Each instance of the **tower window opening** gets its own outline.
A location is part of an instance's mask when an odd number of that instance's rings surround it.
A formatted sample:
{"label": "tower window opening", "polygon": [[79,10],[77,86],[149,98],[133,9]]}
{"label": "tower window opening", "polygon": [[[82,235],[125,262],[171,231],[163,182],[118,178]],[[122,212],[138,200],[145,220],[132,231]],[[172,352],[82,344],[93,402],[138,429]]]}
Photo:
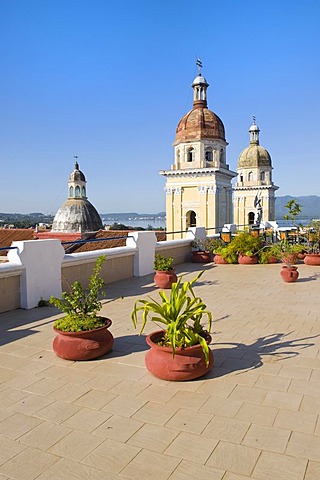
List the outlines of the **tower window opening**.
{"label": "tower window opening", "polygon": [[209,162],[212,162],[213,158],[213,153],[211,149],[209,149],[205,151],[205,160]]}
{"label": "tower window opening", "polygon": [[263,181],[265,180],[265,172],[261,172],[260,175],[260,180]]}
{"label": "tower window opening", "polygon": [[86,190],[84,186],[82,186],[82,196],[85,197],[86,195]]}
{"label": "tower window opening", "polygon": [[195,159],[193,158],[194,156],[194,150],[192,147],[188,149],[187,156],[187,162],[191,162]]}
{"label": "tower window opening", "polygon": [[253,172],[251,172],[253,171],[249,172],[248,177],[248,181],[253,181]]}
{"label": "tower window opening", "polygon": [[255,214],[254,212],[249,212],[248,217],[248,221],[249,225],[253,225],[254,224]]}
{"label": "tower window opening", "polygon": [[197,226],[196,225],[196,214],[195,212],[190,210],[186,214],[186,228],[193,227]]}
{"label": "tower window opening", "polygon": [[80,188],[81,187],[77,186],[75,188],[75,197],[80,197]]}
{"label": "tower window opening", "polygon": [[240,174],[240,182],[242,183],[244,181],[243,176],[243,174]]}
{"label": "tower window opening", "polygon": [[73,197],[74,195],[74,190],[73,186],[70,186],[69,191],[69,197]]}

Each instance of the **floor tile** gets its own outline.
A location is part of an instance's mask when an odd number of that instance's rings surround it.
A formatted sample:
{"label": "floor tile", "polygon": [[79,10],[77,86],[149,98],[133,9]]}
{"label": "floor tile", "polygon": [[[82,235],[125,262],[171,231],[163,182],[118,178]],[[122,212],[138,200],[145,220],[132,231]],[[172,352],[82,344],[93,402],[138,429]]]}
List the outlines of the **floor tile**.
{"label": "floor tile", "polygon": [[164,453],[173,456],[177,458],[188,460],[196,463],[205,464],[210,455],[215,447],[217,442],[207,438],[203,436],[199,436],[185,432],[181,432],[175,439],[165,451]]}
{"label": "floor tile", "polygon": [[134,480],[150,480],[150,477],[155,478],[158,480],[167,480],[179,463],[179,459],[158,453],[147,451],[149,450],[143,450],[123,469],[120,476]]}
{"label": "floor tile", "polygon": [[268,480],[272,479],[283,480],[303,480],[307,464],[307,461],[302,459],[298,459],[291,456],[287,456],[269,452],[262,452],[253,473],[254,477],[260,480]]}
{"label": "floor tile", "polygon": [[149,424],[144,424],[138,431],[131,436],[127,443],[138,447],[145,448],[152,451],[163,453],[166,448],[172,443],[179,433],[178,431],[174,431],[168,428],[157,425]]}
{"label": "floor tile", "polygon": [[0,473],[1,473],[15,480],[33,480],[56,462],[58,461],[59,457],[37,449],[31,448],[27,448],[13,458],[12,458],[0,467]]}
{"label": "floor tile", "polygon": [[117,474],[124,469],[133,458],[138,454],[141,449],[137,447],[119,442],[109,439],[107,439],[87,456],[83,461],[84,464],[91,466],[104,471],[105,473]]}
{"label": "floor tile", "polygon": [[266,426],[258,425],[251,425],[245,437],[242,442],[242,444],[248,446],[277,453],[284,453],[290,436],[291,431]]}
{"label": "floor tile", "polygon": [[250,476],[253,470],[261,452],[259,449],[247,447],[245,446],[232,443],[223,442],[219,442],[207,462],[207,465],[231,472]]}

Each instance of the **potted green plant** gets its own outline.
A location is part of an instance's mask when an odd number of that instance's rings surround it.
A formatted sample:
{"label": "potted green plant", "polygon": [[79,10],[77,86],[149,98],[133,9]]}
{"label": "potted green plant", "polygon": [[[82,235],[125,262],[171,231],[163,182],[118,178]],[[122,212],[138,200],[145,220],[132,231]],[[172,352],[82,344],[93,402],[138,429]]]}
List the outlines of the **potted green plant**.
{"label": "potted green plant", "polygon": [[258,262],[258,257],[257,253],[261,248],[262,244],[261,239],[262,238],[254,236],[247,232],[239,232],[228,245],[229,258],[232,260],[232,263],[237,263],[235,260],[237,258],[238,263],[244,264],[253,264]]}
{"label": "potted green plant", "polygon": [[158,288],[166,289],[171,288],[172,283],[177,282],[177,276],[174,270],[173,265],[174,260],[172,256],[167,258],[157,253],[154,260],[154,269],[155,271],[154,280]]}
{"label": "potted green plant", "polygon": [[215,248],[214,256],[213,259],[216,264],[230,264],[237,263],[238,259],[238,254],[234,253],[232,247],[230,248],[231,242],[227,245],[225,244]]}
{"label": "potted green plant", "polygon": [[279,249],[277,245],[278,244],[270,244],[263,246],[259,254],[259,263],[263,264],[278,263],[279,261]]}
{"label": "potted green plant", "polygon": [[307,265],[313,265],[315,266],[320,265],[320,220],[313,220],[308,226],[308,240],[307,251],[304,258],[304,263]]}
{"label": "potted green plant", "polygon": [[285,282],[290,283],[295,282],[299,276],[298,267],[294,265],[297,261],[299,251],[301,251],[301,246],[297,244],[291,244],[286,240],[281,240],[278,244],[278,257],[283,263],[282,269],[280,273],[281,277]]}
{"label": "potted green plant", "polygon": [[192,255],[192,262],[197,263],[208,263],[212,261],[212,255],[210,250],[209,247],[208,241],[205,239],[195,239],[191,241]]}
{"label": "potted green plant", "polygon": [[[149,320],[163,328],[147,336],[146,340],[150,348],[145,357],[146,367],[151,373],[161,379],[178,381],[189,380],[205,375],[213,366],[213,354],[208,345],[211,341],[210,333],[212,320],[212,315],[201,298],[197,297],[194,292],[193,287],[196,282],[204,272],[202,271],[191,281],[182,282],[181,276],[172,286],[169,297],[164,291],[159,292],[160,300],[158,301],[148,296],[146,300],[140,299],[135,302],[131,317],[134,327],[138,327],[140,314],[142,322],[140,330],[141,334]],[[203,316],[207,317],[207,325],[206,330],[201,323]]]}
{"label": "potted green plant", "polygon": [[102,305],[99,299],[99,295],[104,293],[103,290],[105,283],[100,274],[106,256],[100,256],[97,260],[88,284],[88,290],[84,289],[79,281],[75,281],[70,287],[70,292],[62,292],[62,298],[51,297],[49,302],[61,310],[66,315],[55,321],[53,326],[56,336],[53,341],[53,349],[57,356],[70,360],[86,360],[96,358],[106,353],[112,348],[113,342],[113,337],[109,329],[112,323],[110,319],[98,315]]}

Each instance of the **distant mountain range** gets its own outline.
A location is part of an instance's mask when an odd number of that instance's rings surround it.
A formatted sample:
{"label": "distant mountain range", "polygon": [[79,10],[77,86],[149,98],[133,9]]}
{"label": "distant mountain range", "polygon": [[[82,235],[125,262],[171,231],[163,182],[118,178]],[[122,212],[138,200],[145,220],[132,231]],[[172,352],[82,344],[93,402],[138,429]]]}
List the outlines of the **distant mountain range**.
{"label": "distant mountain range", "polygon": [[284,207],[290,200],[295,199],[299,203],[301,208],[301,212],[299,216],[297,216],[297,220],[320,218],[320,196],[313,195],[307,196],[295,196],[288,196],[276,197],[275,207],[276,217],[277,220],[283,219],[284,215],[288,214],[288,210]]}

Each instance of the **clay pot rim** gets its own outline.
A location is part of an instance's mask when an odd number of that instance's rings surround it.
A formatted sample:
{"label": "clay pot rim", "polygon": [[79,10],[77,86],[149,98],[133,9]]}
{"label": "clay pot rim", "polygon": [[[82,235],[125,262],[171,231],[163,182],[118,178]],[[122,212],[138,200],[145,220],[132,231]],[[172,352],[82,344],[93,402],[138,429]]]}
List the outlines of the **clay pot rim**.
{"label": "clay pot rim", "polygon": [[58,334],[69,336],[73,336],[75,335],[79,336],[86,335],[90,332],[95,332],[100,331],[111,326],[112,322],[112,320],[106,317],[101,316],[101,317],[98,318],[103,318],[105,321],[105,325],[102,325],[104,326],[89,330],[85,330],[77,332],[69,332],[60,330],[53,327],[54,332]]}
{"label": "clay pot rim", "polygon": [[284,265],[283,264],[282,269],[289,269],[296,270],[299,268],[296,266],[292,266]]}
{"label": "clay pot rim", "polygon": [[155,272],[162,273],[166,273],[171,274],[175,272],[175,270],[176,269],[172,268],[168,270],[154,270]]}
{"label": "clay pot rim", "polygon": [[[160,345],[155,342],[152,337],[157,337],[155,338],[160,339],[165,334],[165,330],[159,330],[153,332],[148,335],[147,334],[146,340],[147,344],[151,347],[159,349],[166,352],[172,352],[172,348],[170,345],[169,347],[163,346]],[[186,347],[184,348],[180,347],[176,347],[175,350],[175,354],[179,354],[179,353],[183,354],[191,350],[199,348],[200,344],[200,343],[195,345]],[[211,344],[212,339],[211,335],[208,333],[206,336],[206,340],[209,346],[210,342]]]}

